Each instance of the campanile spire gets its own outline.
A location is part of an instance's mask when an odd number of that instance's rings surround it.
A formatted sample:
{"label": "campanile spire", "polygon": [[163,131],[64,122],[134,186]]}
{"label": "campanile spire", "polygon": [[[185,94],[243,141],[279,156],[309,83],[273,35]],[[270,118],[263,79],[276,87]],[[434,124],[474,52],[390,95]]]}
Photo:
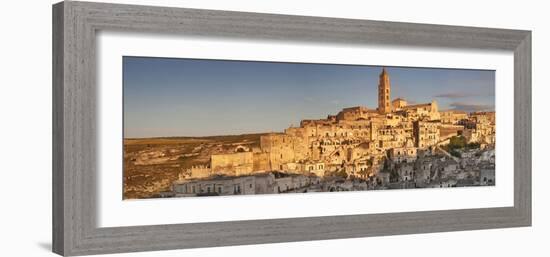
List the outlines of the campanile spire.
{"label": "campanile spire", "polygon": [[380,75],[379,74],[378,96],[378,112],[382,114],[390,113],[391,111],[390,97],[391,89],[389,75],[384,67]]}

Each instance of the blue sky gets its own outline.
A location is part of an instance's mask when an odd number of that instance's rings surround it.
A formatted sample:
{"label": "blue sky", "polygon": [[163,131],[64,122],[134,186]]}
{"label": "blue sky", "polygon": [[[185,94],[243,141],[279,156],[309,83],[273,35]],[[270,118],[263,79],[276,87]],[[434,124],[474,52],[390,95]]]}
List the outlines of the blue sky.
{"label": "blue sky", "polygon": [[[360,105],[376,109],[378,76],[383,67],[355,65],[286,63],[140,57],[123,57],[124,134],[126,138],[176,136],[208,136],[282,131],[291,125],[299,125],[300,120],[324,118],[329,114],[335,114],[343,108]],[[494,110],[495,98],[495,71],[394,67],[386,67],[389,74],[392,88],[391,98],[403,97],[411,103],[424,103],[436,99],[441,110],[454,109],[467,111]]]}

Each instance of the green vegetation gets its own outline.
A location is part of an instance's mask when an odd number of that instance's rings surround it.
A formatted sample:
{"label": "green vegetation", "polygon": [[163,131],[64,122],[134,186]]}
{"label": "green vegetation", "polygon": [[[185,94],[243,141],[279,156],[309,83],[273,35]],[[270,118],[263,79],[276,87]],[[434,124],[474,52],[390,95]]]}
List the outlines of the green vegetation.
{"label": "green vegetation", "polygon": [[456,151],[458,150],[453,149],[449,151],[450,154],[455,157],[460,158],[461,158],[461,156],[460,152]]}
{"label": "green vegetation", "polygon": [[459,149],[465,148],[467,144],[465,137],[461,136],[454,136],[450,138],[450,142],[448,145],[448,147],[450,150]]}
{"label": "green vegetation", "polygon": [[454,136],[450,138],[450,142],[449,144],[442,147],[445,150],[455,157],[461,157],[460,151],[458,150],[469,149],[475,149],[480,148],[480,144],[478,143],[467,143],[466,138],[462,136]]}
{"label": "green vegetation", "polygon": [[469,143],[467,146],[467,148],[472,149],[480,148],[481,147],[480,143]]}

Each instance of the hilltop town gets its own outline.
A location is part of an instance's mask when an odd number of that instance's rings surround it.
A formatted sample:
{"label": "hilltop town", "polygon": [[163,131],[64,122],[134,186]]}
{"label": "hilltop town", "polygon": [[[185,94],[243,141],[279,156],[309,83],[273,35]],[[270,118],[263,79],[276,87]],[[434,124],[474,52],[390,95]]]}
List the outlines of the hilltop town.
{"label": "hilltop town", "polygon": [[[336,114],[320,119],[301,121],[298,127],[290,127],[279,133],[218,137],[194,138],[172,138],[140,140],[125,140],[125,198],[203,196],[305,192],[319,192],[468,186],[495,185],[495,112],[466,112],[454,110],[439,111],[437,101],[410,105],[404,97],[391,100],[390,74],[383,68],[378,80],[378,107],[373,109],[363,106],[345,108]],[[155,175],[163,178],[155,180]]]}

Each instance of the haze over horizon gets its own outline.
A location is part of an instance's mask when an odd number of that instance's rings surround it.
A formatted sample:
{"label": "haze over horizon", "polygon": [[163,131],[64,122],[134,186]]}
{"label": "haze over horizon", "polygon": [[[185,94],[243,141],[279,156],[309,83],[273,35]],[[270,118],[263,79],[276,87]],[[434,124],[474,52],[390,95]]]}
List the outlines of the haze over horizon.
{"label": "haze over horizon", "polygon": [[[280,132],[292,125],[298,126],[300,120],[325,118],[330,114],[335,114],[345,107],[365,106],[374,110],[377,106],[377,94],[378,78],[383,66],[289,63],[142,57],[123,57],[124,138],[170,137],[185,136],[190,137],[275,132]],[[474,70],[427,68],[387,67],[391,82],[391,100],[400,97],[406,99],[410,104],[437,101],[440,110],[491,111],[495,109],[495,72],[487,70]]]}

